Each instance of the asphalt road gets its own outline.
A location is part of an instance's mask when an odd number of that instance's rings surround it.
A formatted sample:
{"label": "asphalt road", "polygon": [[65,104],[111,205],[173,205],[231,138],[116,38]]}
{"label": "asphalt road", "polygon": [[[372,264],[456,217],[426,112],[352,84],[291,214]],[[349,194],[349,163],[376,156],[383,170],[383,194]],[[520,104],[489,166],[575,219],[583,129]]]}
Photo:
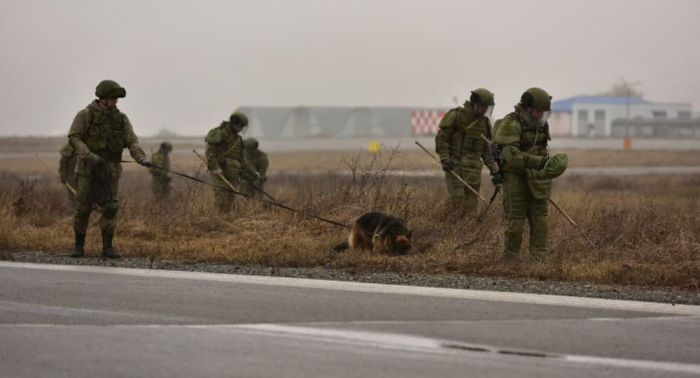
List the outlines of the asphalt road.
{"label": "asphalt road", "polygon": [[226,376],[249,377],[440,377],[457,376],[502,377],[679,377],[700,376],[700,306],[690,306],[523,294],[238,275],[0,262],[0,377],[125,377],[211,377]]}

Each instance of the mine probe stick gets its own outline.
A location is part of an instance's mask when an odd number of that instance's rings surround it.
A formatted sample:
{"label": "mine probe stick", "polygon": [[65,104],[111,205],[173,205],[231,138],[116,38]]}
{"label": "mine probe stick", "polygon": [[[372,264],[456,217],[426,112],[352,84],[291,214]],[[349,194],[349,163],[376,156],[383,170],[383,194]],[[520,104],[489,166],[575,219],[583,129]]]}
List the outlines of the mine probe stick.
{"label": "mine probe stick", "polygon": [[[486,199],[481,196],[477,191],[458,175],[454,170],[450,169],[449,172],[461,182],[473,193],[485,204],[487,204],[487,203]],[[429,155],[437,162],[441,164],[440,160],[439,160],[420,143],[417,141],[414,142],[424,151]]]}
{"label": "mine probe stick", "polygon": [[[279,201],[260,187],[254,183],[252,179],[249,178],[247,174],[243,172],[242,176],[244,180],[245,180],[255,189],[259,191],[265,195],[273,201],[279,203]],[[194,153],[206,164],[208,163],[207,162],[205,158],[195,150],[193,150]],[[230,187],[231,185],[223,176],[220,176]]]}
{"label": "mine probe stick", "polygon": [[[488,148],[489,152],[493,158],[498,170],[498,172],[502,174],[502,170],[499,153],[496,149],[496,147],[488,138],[481,134],[480,137],[485,141]],[[497,196],[501,191],[501,184],[495,186],[494,192],[490,198],[489,205],[491,205],[494,201]]]}
{"label": "mine probe stick", "polygon": [[593,242],[587,235],[566,212],[562,209],[550,198],[549,197],[549,202],[568,220],[571,225],[575,227],[586,240],[590,243],[593,248],[597,248]]}
{"label": "mine probe stick", "polygon": [[[153,165],[153,168],[179,176],[225,191],[251,199],[287,210],[301,215],[302,216],[310,218],[331,224],[348,229],[355,230],[373,236],[384,237],[384,236],[365,231],[346,224],[320,217],[304,211],[298,210],[282,204],[265,200],[265,199],[254,197],[248,195],[234,190],[229,187],[222,186],[184,173],[174,171]],[[136,163],[132,161],[120,161],[123,163]]]}
{"label": "mine probe stick", "polygon": [[[577,229],[586,240],[590,243],[593,248],[596,248],[595,244],[592,241],[587,235],[569,215],[556,203],[549,197],[548,200],[567,220],[573,227]],[[492,150],[494,148],[493,143],[482,135],[482,138],[490,145]]]}
{"label": "mine probe stick", "polygon": [[278,203],[280,202],[271,195],[265,191],[259,186],[255,183],[253,179],[249,178],[249,174],[248,176],[244,171],[241,175],[243,178],[245,180],[255,189],[262,193],[273,201]]}
{"label": "mine probe stick", "polygon": [[[223,175],[224,174],[219,172],[218,177],[222,179],[234,192],[242,195],[242,193],[227,180]],[[208,163],[205,157],[204,157],[195,150],[193,148],[193,153],[202,160],[202,161],[208,168]],[[247,200],[244,195],[244,200],[247,201]]]}
{"label": "mine probe stick", "polygon": [[[49,169],[49,170],[55,174],[60,178],[60,176],[46,161],[37,154],[34,155]],[[74,195],[78,196],[76,191],[69,183],[65,182],[63,183]]]}

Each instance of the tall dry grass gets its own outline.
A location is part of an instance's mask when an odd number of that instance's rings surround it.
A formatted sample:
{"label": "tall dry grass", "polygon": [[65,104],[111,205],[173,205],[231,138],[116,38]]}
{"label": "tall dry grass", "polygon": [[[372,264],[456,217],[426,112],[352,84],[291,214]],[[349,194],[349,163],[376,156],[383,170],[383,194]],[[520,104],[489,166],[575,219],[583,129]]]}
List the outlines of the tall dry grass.
{"label": "tall dry grass", "polygon": [[[335,254],[329,248],[346,237],[345,229],[275,208],[267,208],[255,201],[239,201],[235,213],[220,215],[214,211],[212,188],[176,177],[172,201],[159,203],[153,199],[148,175],[143,171],[126,171],[121,183],[119,223],[116,244],[126,257],[140,256],[155,260],[178,259],[280,267],[328,267],[358,272],[447,273],[662,286],[699,290],[700,264],[700,176],[626,177],[565,177],[557,180],[553,199],[572,216],[598,246],[593,249],[554,208],[550,208],[550,258],[545,261],[530,261],[527,257],[527,235],[520,263],[505,263],[500,260],[505,223],[499,200],[477,220],[460,218],[445,204],[446,190],[443,177],[438,171],[434,177],[413,178],[386,175],[387,168],[401,163],[402,155],[395,151],[378,155],[353,157],[339,163],[340,168],[351,170],[351,175],[325,174],[308,176],[279,175],[272,178],[265,187],[284,204],[350,225],[364,211],[385,211],[404,218],[413,230],[415,252],[406,256],[375,255],[360,251]],[[36,250],[66,254],[73,244],[72,213],[64,188],[49,175],[35,181],[6,174],[0,176],[0,250]],[[87,246],[88,255],[98,255],[100,246],[97,215],[93,213]],[[488,197],[492,188],[485,179],[482,191]],[[193,172],[202,177],[206,176],[200,167]]]}

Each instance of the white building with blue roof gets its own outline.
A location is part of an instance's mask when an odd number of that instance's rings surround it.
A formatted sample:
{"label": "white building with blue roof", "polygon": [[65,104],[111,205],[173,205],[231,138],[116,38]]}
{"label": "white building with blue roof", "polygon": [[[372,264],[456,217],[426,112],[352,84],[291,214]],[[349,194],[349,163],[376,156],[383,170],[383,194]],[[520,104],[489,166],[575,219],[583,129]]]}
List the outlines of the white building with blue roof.
{"label": "white building with blue roof", "polygon": [[581,137],[608,137],[613,135],[612,124],[616,119],[690,119],[692,114],[692,105],[688,103],[657,103],[631,97],[582,95],[551,102],[552,113],[549,119],[550,131],[551,135]]}

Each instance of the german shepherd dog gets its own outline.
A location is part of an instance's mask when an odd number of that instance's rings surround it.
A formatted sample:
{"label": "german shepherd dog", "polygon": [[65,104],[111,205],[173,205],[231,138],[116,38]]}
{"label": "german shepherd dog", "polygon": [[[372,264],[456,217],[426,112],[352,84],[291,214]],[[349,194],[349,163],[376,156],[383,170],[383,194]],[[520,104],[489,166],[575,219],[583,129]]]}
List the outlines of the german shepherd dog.
{"label": "german shepherd dog", "polygon": [[356,220],[347,240],[333,247],[333,251],[340,252],[348,248],[358,248],[368,250],[375,253],[400,254],[406,254],[411,248],[411,232],[406,226],[403,220],[388,214],[379,212],[370,212],[362,215]]}

